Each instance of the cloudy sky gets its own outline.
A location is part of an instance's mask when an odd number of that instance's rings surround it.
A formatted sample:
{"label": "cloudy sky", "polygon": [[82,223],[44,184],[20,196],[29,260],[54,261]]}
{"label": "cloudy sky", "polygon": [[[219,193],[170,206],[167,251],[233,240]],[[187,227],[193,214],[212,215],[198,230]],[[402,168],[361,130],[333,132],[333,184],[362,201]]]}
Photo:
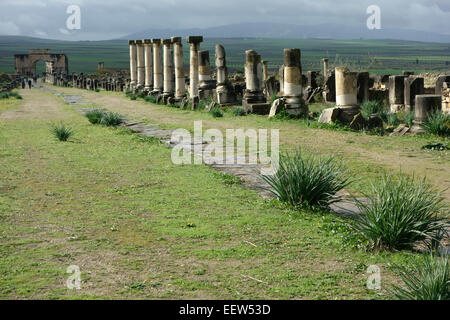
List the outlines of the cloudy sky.
{"label": "cloudy sky", "polygon": [[[448,26],[450,19],[450,0],[283,0],[114,0],[0,0],[0,35],[21,35],[45,38],[76,40],[95,40],[116,38],[144,30],[154,28],[165,29],[198,28],[246,22],[264,22],[297,24],[301,25],[331,23],[343,23],[349,25],[360,25],[367,20],[366,8],[371,5],[378,5],[381,9],[382,28],[401,28],[450,34]],[[71,30],[66,27],[69,16],[66,9],[71,5],[78,5],[81,11],[81,25],[79,30]]]}

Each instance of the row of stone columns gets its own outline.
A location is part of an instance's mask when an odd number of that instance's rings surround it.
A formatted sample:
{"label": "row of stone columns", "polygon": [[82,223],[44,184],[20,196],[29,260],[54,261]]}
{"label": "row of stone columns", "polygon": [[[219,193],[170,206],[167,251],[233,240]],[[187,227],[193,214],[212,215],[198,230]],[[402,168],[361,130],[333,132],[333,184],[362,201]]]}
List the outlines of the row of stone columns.
{"label": "row of stone columns", "polygon": [[[174,97],[176,101],[185,98],[185,82],[183,50],[181,37],[173,37],[169,39],[155,39],[133,40],[129,40],[130,52],[130,83],[131,89],[144,90],[153,94],[163,94],[163,97]],[[209,53],[206,51],[200,52],[200,44],[204,38],[200,36],[190,36],[186,39],[190,46],[190,81],[189,92],[190,96],[194,101],[198,100],[199,94],[199,83],[206,83],[211,80],[209,61]]]}

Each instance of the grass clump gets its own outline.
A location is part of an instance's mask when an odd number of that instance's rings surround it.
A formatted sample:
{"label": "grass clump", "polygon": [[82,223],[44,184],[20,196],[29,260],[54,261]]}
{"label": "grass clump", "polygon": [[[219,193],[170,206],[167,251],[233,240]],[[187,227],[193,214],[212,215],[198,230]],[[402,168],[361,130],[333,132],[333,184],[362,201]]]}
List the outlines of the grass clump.
{"label": "grass clump", "polygon": [[450,136],[450,114],[447,114],[439,110],[435,110],[428,114],[428,118],[427,122],[422,125],[422,126],[428,133],[440,136]]}
{"label": "grass clump", "polygon": [[10,99],[8,98],[13,97],[20,100],[22,99],[22,96],[16,92],[4,92],[0,93],[0,99]]}
{"label": "grass clump", "polygon": [[220,107],[215,106],[217,107],[213,107],[209,112],[214,118],[218,118],[223,117],[223,113],[220,108]]}
{"label": "grass clump", "polygon": [[395,266],[394,268],[398,273],[403,283],[402,287],[394,285],[392,291],[392,295],[398,299],[403,300],[450,300],[450,270],[448,257],[438,257],[431,255],[427,255],[421,260],[415,263],[411,267],[399,266]]}
{"label": "grass clump", "polygon": [[424,241],[428,243],[439,241],[446,233],[447,224],[445,220],[448,212],[440,194],[434,190],[423,180],[418,184],[413,177],[401,176],[397,179],[393,176],[384,176],[378,183],[372,185],[373,195],[366,201],[357,201],[357,205],[361,213],[354,226],[369,242],[373,248],[380,249],[398,250],[412,247],[418,242]]}
{"label": "grass clump", "polygon": [[85,115],[88,119],[91,124],[100,124],[101,121],[105,113],[105,111],[101,109],[92,109],[94,110],[89,110]]}
{"label": "grass clump", "polygon": [[102,117],[100,124],[107,126],[117,126],[121,125],[124,121],[124,120],[123,116],[117,113],[113,112],[106,112]]}
{"label": "grass clump", "polygon": [[235,116],[245,116],[247,114],[244,108],[242,107],[236,107],[232,109],[232,114]]}
{"label": "grass clump", "polygon": [[373,101],[368,101],[362,104],[361,107],[361,113],[365,119],[368,119],[370,115],[375,114],[381,114],[383,111],[383,104],[381,101],[375,100],[371,100]]}
{"label": "grass clump", "polygon": [[324,207],[340,199],[335,194],[349,185],[350,181],[345,172],[341,163],[336,158],[332,157],[303,156],[300,151],[296,151],[293,155],[283,154],[280,157],[278,172],[271,176],[263,176],[263,178],[271,187],[270,191],[281,201],[289,204],[294,207],[309,207],[313,206]]}
{"label": "grass clump", "polygon": [[59,123],[61,124],[53,124],[51,128],[51,131],[56,138],[60,141],[67,141],[74,133],[73,129],[71,127],[67,126],[63,123]]}

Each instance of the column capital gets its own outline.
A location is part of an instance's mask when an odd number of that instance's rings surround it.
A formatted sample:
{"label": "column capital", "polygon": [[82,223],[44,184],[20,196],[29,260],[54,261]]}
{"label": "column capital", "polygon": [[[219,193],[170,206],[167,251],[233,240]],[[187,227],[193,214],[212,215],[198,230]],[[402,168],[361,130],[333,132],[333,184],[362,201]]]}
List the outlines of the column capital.
{"label": "column capital", "polygon": [[161,39],[162,44],[164,45],[168,45],[172,44],[172,42],[170,38],[166,39]]}
{"label": "column capital", "polygon": [[203,36],[188,36],[186,39],[187,42],[193,44],[197,44],[203,42]]}
{"label": "column capital", "polygon": [[151,44],[152,43],[151,39],[146,39],[142,40],[144,44]]}
{"label": "column capital", "polygon": [[171,42],[175,44],[176,43],[181,43],[182,39],[181,37],[171,37]]}
{"label": "column capital", "polygon": [[161,44],[161,39],[158,39],[154,38],[150,40],[153,42],[151,43],[156,44]]}
{"label": "column capital", "polygon": [[143,42],[143,40],[135,40],[135,43],[136,45],[144,43]]}
{"label": "column capital", "polygon": [[130,40],[128,41],[129,45],[134,45],[135,44],[135,40]]}

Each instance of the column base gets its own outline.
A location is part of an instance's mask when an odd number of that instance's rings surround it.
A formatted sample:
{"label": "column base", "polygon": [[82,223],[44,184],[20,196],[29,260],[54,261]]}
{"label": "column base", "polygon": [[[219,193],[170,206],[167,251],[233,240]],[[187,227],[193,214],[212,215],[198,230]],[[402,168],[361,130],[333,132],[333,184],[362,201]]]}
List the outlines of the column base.
{"label": "column base", "polygon": [[419,121],[413,120],[413,125],[410,130],[411,133],[417,135],[425,134],[426,133],[425,128],[424,130],[422,126],[423,122],[421,121]]}

